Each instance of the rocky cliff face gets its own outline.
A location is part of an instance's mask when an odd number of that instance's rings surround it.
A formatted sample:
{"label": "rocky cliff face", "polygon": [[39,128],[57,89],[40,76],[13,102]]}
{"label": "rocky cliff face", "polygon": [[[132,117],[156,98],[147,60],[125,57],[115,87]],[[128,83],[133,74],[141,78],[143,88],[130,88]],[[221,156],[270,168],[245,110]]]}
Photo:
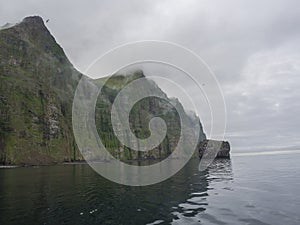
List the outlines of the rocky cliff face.
{"label": "rocky cliff face", "polygon": [[[82,75],[74,69],[61,48],[47,29],[40,17],[27,17],[19,24],[0,30],[0,155],[0,164],[46,164],[66,161],[83,160],[74,140],[71,121],[73,96],[77,85]],[[145,153],[131,150],[121,145],[114,135],[112,130],[110,118],[110,111],[113,100],[121,88],[133,80],[144,75],[139,71],[128,76],[116,75],[111,78],[99,96],[96,109],[96,121],[99,135],[114,157],[121,159],[164,158],[169,155],[176,143],[180,128],[177,115],[173,108],[166,103],[158,100],[148,99],[140,102],[132,111],[130,122],[133,130],[139,138],[149,135],[147,115],[159,115],[168,121],[167,123],[171,128],[163,143],[157,148]],[[199,118],[188,116],[191,126],[196,123],[200,123]],[[206,139],[201,126],[200,140]],[[152,87],[159,89],[154,82]]]}
{"label": "rocky cliff face", "polygon": [[[161,117],[166,123],[168,129],[166,136],[162,143],[157,147],[146,152],[138,151],[134,151],[122,145],[114,135],[112,135],[113,133],[110,115],[110,110],[115,98],[120,90],[128,84],[138,78],[144,78],[143,71],[137,71],[128,76],[118,75],[112,76],[106,83],[104,90],[101,94],[98,99],[96,110],[96,121],[99,135],[111,152],[114,157],[122,160],[149,159],[162,159],[168,157],[173,151],[177,145],[180,137],[181,127],[179,115],[174,106],[172,105],[177,105],[185,120],[187,120],[189,129],[185,131],[187,140],[191,140],[194,135],[196,124],[200,125],[200,133],[199,140],[204,140],[205,138],[199,118],[195,116],[189,116],[185,113],[183,108],[177,99],[169,99],[170,103],[161,99],[153,97],[146,98],[139,102],[132,108],[129,120],[133,132],[137,137],[142,139],[150,136],[149,125],[149,120],[154,117],[157,116]],[[167,99],[167,97],[157,85],[153,81],[148,80],[149,84],[155,93],[164,95]],[[138,147],[138,142],[131,141],[131,145]],[[128,136],[125,132],[123,136]]]}
{"label": "rocky cliff face", "polygon": [[65,55],[62,49],[48,31],[40,17],[28,17],[18,24],[14,26],[0,31],[0,146],[0,163],[11,164],[43,164],[80,159],[80,155],[77,151],[72,132],[71,119],[71,115],[72,97],[78,81],[81,76],[72,66]]}

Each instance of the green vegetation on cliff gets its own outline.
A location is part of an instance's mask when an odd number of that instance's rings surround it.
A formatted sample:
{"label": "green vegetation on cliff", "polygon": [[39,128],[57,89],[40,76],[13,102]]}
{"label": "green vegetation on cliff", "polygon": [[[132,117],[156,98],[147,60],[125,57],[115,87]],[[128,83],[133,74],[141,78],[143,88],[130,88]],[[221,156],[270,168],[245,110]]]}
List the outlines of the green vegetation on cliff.
{"label": "green vegetation on cliff", "polygon": [[[82,75],[76,71],[67,58],[64,52],[47,29],[40,17],[27,17],[20,23],[12,27],[0,30],[0,164],[46,164],[67,161],[83,160],[75,142],[72,129],[72,101],[78,83]],[[96,109],[96,123],[99,135],[114,157],[125,160],[130,159],[163,158],[168,156],[176,144],[180,130],[180,124],[178,116],[171,104],[158,99],[148,98],[144,99],[134,106],[131,112],[130,119],[131,128],[138,138],[145,138],[149,136],[148,123],[152,116],[160,116],[165,120],[168,126],[168,133],[162,144],[155,149],[147,152],[134,151],[122,145],[114,135],[110,119],[110,112],[113,101],[119,91],[127,84],[134,80],[144,76],[140,70],[130,75],[125,76],[118,74],[109,79],[98,98]],[[198,118],[189,117],[191,125],[200,122]],[[204,139],[205,135],[201,129],[200,140]],[[152,87],[161,91],[154,82]],[[173,99],[175,103],[181,106],[179,102]],[[100,78],[97,82],[104,82]]]}

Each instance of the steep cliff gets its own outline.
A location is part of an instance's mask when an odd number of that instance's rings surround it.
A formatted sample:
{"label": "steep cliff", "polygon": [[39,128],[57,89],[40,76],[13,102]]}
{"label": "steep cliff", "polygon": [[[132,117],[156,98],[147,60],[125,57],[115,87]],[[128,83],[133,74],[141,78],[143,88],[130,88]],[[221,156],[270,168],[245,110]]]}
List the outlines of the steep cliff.
{"label": "steep cliff", "polygon": [[7,164],[43,164],[80,159],[72,133],[71,116],[72,97],[78,81],[81,76],[73,67],[68,60],[62,49],[48,31],[40,17],[29,17],[14,26],[0,31],[0,134],[0,162]]}
{"label": "steep cliff", "polygon": [[[117,94],[128,84],[136,79],[145,77],[142,71],[136,71],[130,75],[125,76],[118,74],[113,76],[107,81],[102,93],[98,98],[96,110],[96,122],[99,135],[104,142],[106,147],[110,150],[112,154],[116,158],[127,160],[136,159],[160,159],[168,157],[173,151],[177,145],[181,134],[181,126],[179,114],[175,109],[174,104],[179,109],[182,116],[188,123],[188,129],[183,132],[186,134],[187,141],[191,137],[193,137],[196,125],[200,125],[200,131],[199,140],[204,140],[205,138],[200,121],[198,117],[186,114],[182,106],[178,100],[173,98],[168,99],[165,93],[159,88],[155,82],[148,80],[149,84],[155,93],[163,95],[169,100],[167,101],[154,97],[145,98],[134,105],[131,111],[129,120],[133,133],[140,139],[146,138],[150,136],[149,123],[150,119],[156,116],[161,118],[166,122],[167,128],[167,133],[162,143],[157,147],[146,152],[138,151],[133,151],[120,143],[113,133],[110,110]],[[131,141],[131,145],[138,146],[138,142]],[[128,136],[125,132],[123,136]]]}
{"label": "steep cliff", "polygon": [[[72,101],[78,83],[82,75],[76,71],[67,58],[63,50],[57,43],[46,27],[41,17],[26,17],[21,23],[0,30],[0,164],[46,164],[65,161],[84,160],[77,148],[72,129]],[[175,145],[178,138],[180,127],[178,116],[174,110],[168,103],[146,98],[133,108],[130,121],[133,132],[140,138],[149,136],[148,123],[150,117],[157,115],[164,118],[170,128],[166,137],[160,146],[146,153],[135,151],[121,145],[113,133],[110,118],[110,109],[116,95],[127,83],[144,76],[140,70],[130,75],[115,75],[107,82],[103,91],[99,96],[96,109],[96,122],[99,135],[114,157],[121,159],[164,158],[169,155]],[[197,117],[191,117],[186,115],[192,127],[195,122],[201,124]],[[206,138],[201,128],[199,140]],[[153,87],[160,91],[157,85],[153,81]],[[171,100],[177,103],[182,107],[177,100]],[[96,82],[102,82],[101,78]]]}

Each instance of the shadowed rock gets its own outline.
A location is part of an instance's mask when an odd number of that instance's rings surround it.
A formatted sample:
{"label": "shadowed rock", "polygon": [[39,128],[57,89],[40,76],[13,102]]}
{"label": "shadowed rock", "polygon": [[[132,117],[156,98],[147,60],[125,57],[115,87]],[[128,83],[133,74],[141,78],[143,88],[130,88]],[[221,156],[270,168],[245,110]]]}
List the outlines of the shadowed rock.
{"label": "shadowed rock", "polygon": [[[214,149],[214,146],[210,145],[210,142],[213,140],[208,140],[209,139],[199,142],[198,149],[199,154],[199,158],[202,158],[206,150],[207,151],[218,151],[215,158],[230,158],[230,145],[228,141],[219,141],[221,142],[221,146],[219,150],[218,149]],[[215,140],[212,141],[216,142]]]}

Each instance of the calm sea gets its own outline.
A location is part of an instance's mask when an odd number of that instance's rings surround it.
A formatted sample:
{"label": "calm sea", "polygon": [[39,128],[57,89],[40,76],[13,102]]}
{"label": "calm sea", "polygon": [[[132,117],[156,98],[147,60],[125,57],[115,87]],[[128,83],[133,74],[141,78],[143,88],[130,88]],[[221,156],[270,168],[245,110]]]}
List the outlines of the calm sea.
{"label": "calm sea", "polygon": [[216,160],[205,173],[197,171],[199,159],[192,159],[178,174],[163,182],[155,185],[144,187],[131,187],[119,185],[106,180],[96,173],[87,164],[49,166],[21,168],[0,169],[0,224],[30,225],[63,224],[78,225],[101,224],[134,224],[218,224],[277,225],[300,224],[300,154],[280,154],[274,155],[233,156],[231,160]]}

